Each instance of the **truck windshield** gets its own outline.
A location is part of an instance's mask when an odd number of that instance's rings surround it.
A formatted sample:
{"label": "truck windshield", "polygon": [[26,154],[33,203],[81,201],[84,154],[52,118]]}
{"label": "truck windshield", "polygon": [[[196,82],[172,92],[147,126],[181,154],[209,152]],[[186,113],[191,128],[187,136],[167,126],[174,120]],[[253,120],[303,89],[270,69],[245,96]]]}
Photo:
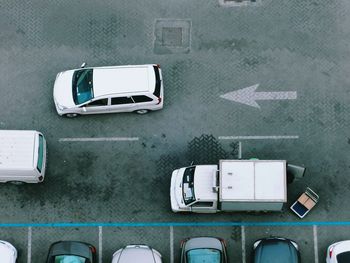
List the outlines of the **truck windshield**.
{"label": "truck windshield", "polygon": [[44,158],[44,140],[42,135],[39,135],[39,141],[38,156],[37,169],[41,174]]}
{"label": "truck windshield", "polygon": [[195,201],[194,186],[194,177],[195,167],[189,167],[185,169],[185,170],[183,178],[183,197],[185,205],[187,205]]}
{"label": "truck windshield", "polygon": [[78,70],[74,72],[73,79],[72,87],[73,97],[75,104],[81,104],[90,100],[93,98],[93,69],[81,69],[83,70]]}

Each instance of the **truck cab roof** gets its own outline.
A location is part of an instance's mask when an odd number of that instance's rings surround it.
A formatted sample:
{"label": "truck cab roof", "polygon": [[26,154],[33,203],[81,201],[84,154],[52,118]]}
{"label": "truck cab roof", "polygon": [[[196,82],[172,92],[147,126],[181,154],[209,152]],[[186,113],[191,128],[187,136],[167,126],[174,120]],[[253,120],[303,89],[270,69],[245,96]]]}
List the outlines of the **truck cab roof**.
{"label": "truck cab roof", "polygon": [[212,189],[216,186],[217,174],[218,166],[216,165],[196,165],[194,177],[194,184],[195,194],[196,200],[216,200],[217,198],[218,193]]}

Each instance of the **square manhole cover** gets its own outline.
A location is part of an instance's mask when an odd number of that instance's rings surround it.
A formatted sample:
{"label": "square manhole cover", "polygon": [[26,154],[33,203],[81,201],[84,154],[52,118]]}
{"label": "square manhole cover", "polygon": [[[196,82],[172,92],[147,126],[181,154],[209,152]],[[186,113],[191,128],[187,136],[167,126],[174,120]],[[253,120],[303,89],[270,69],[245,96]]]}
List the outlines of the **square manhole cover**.
{"label": "square manhole cover", "polygon": [[219,0],[220,5],[229,7],[238,6],[243,6],[256,5],[261,3],[261,0]]}
{"label": "square manhole cover", "polygon": [[155,28],[154,35],[155,33],[154,52],[157,54],[188,53],[190,50],[191,20],[169,19],[160,19],[155,21]]}
{"label": "square manhole cover", "polygon": [[181,47],[182,45],[182,28],[180,27],[163,27],[162,30],[162,45],[167,46]]}

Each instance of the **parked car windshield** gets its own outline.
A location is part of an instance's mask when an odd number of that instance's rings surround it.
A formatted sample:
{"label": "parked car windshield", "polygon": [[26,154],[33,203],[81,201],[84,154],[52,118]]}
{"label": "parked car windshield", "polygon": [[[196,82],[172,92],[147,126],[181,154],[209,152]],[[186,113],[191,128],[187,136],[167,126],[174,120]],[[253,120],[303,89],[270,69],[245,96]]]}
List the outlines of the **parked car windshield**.
{"label": "parked car windshield", "polygon": [[205,262],[216,263],[220,263],[221,261],[221,253],[219,250],[206,248],[202,248],[200,249],[194,249],[190,250],[186,253],[187,263],[200,263]]}
{"label": "parked car windshield", "polygon": [[72,89],[73,93],[73,97],[74,103],[78,105],[88,101],[92,99],[93,97],[93,69],[82,69],[74,72],[73,77]]}
{"label": "parked car windshield", "polygon": [[78,256],[72,255],[58,255],[60,256],[55,256],[54,263],[87,263],[89,262],[86,258]]}
{"label": "parked car windshield", "polygon": [[194,186],[194,177],[195,167],[189,167],[185,169],[185,170],[183,178],[183,198],[186,205],[187,205],[195,201]]}

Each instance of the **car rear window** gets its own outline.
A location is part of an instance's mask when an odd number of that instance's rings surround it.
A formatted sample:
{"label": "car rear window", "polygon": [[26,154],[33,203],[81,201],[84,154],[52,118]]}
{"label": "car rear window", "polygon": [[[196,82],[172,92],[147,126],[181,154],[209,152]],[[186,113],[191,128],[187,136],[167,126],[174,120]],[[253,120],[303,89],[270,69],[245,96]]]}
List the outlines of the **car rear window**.
{"label": "car rear window", "polygon": [[350,252],[343,252],[345,253],[341,253],[337,255],[337,262],[340,263],[349,263],[350,261]]}
{"label": "car rear window", "polygon": [[161,81],[160,77],[159,68],[157,66],[153,66],[155,73],[156,79],[156,83],[155,90],[153,94],[157,97],[160,97],[161,87]]}

